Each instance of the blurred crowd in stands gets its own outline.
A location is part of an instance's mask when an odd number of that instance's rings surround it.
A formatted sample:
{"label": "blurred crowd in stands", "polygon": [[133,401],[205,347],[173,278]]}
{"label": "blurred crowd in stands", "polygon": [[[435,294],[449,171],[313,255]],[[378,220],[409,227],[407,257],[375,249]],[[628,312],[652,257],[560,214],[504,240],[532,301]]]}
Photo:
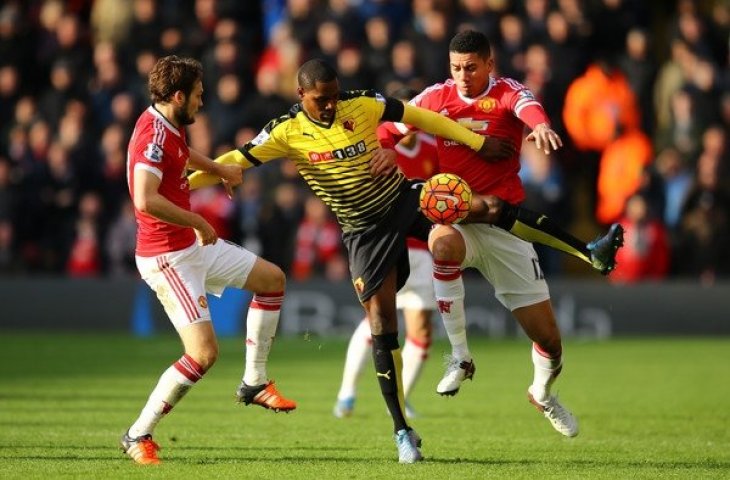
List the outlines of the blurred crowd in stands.
{"label": "blurred crowd in stands", "polygon": [[[522,176],[528,191],[527,206],[547,213],[585,239],[617,220],[626,225],[626,242],[612,280],[626,282],[686,276],[708,284],[730,275],[730,173],[728,151],[730,128],[730,1],[670,0],[663,2],[629,0],[4,0],[0,5],[0,274],[48,274],[73,276],[134,275],[135,221],[126,186],[126,147],[137,115],[148,105],[147,74],[158,57],[170,54],[198,57],[204,65],[204,108],[188,131],[191,147],[212,156],[251,140],[268,121],[285,113],[295,102],[295,71],[305,59],[323,57],[339,69],[342,89],[376,89],[386,94],[403,85],[418,88],[448,79],[448,43],[454,32],[470,26],[490,35],[499,75],[518,79],[537,94],[567,146],[549,158],[530,146],[523,147]],[[233,200],[216,188],[193,192],[193,207],[212,221],[222,235],[282,266],[295,280],[320,275],[337,281],[349,277],[337,226],[327,209],[307,190],[290,161],[281,161],[248,171]],[[544,270],[551,275],[573,274],[562,254],[540,249]]]}

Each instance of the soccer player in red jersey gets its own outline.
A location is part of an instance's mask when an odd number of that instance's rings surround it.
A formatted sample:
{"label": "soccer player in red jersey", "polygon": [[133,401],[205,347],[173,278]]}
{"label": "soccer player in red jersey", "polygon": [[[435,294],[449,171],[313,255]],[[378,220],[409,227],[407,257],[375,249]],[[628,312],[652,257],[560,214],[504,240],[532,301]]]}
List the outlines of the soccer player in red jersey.
{"label": "soccer player in red jersey", "polygon": [[[561,338],[550,301],[547,286],[532,244],[522,239],[543,243],[583,259],[605,274],[615,266],[615,253],[622,243],[621,225],[613,225],[606,236],[587,245],[563,231],[548,218],[518,207],[525,194],[519,176],[519,151],[506,160],[486,161],[473,155],[460,144],[439,138],[437,142],[440,170],[458,175],[465,179],[476,196],[470,214],[463,225],[439,225],[430,233],[429,246],[434,257],[433,270],[436,299],[452,348],[452,357],[445,374],[436,390],[441,395],[455,395],[464,379],[472,378],[475,368],[467,343],[462,268],[475,267],[494,286],[497,299],[511,311],[532,341],[532,358],[534,366],[534,379],[528,390],[528,398],[550,421],[556,430],[567,436],[578,435],[578,424],[573,416],[549,391],[562,366],[562,349]],[[509,140],[520,146],[525,124],[533,131],[526,138],[548,154],[562,145],[561,139],[550,127],[550,123],[542,107],[531,92],[514,79],[491,77],[494,64],[488,40],[483,33],[465,30],[451,40],[449,58],[452,79],[429,87],[413,99],[410,103],[442,114],[480,134]],[[379,138],[383,147],[390,147],[411,128],[402,124],[383,124],[379,129]],[[495,225],[469,223],[486,219]]]}
{"label": "soccer player in red jersey", "polygon": [[[431,280],[432,260],[426,242],[413,237],[408,237],[408,253],[410,268],[410,274],[405,284],[396,295],[396,307],[402,311],[405,325],[405,341],[401,354],[403,363],[402,378],[406,417],[413,418],[417,415],[408,400],[419,377],[425,361],[428,357],[432,339],[432,327],[431,318],[436,306],[432,278]],[[333,413],[338,418],[352,416],[355,403],[357,382],[365,366],[372,344],[372,333],[366,316],[352,334],[347,350],[342,379]],[[438,161],[435,137],[422,132],[415,132],[403,138],[395,147],[396,163],[405,176],[410,179],[426,179],[438,172]],[[406,87],[393,91],[393,98],[408,101],[419,92]]]}
{"label": "soccer player in red jersey", "polygon": [[150,74],[149,82],[152,104],[138,119],[128,148],[128,181],[138,226],[136,260],[141,277],[156,293],[182,341],[185,353],[163,373],[138,418],[121,438],[121,449],[136,462],[142,464],[158,464],[158,447],[151,437],[157,424],[204,375],[217,360],[218,346],[205,293],[221,295],[225,287],[245,288],[255,293],[248,311],[247,322],[245,372],[237,392],[238,401],[257,404],[270,409],[288,411],[297,407],[295,403],[282,397],[267,376],[266,364],[270,347],[275,334],[284,293],[285,277],[281,269],[237,245],[219,239],[213,227],[199,215],[190,211],[190,193],[187,171],[188,167],[204,171],[221,178],[228,190],[242,182],[241,168],[218,164],[187,146],[185,126],[194,122],[194,116],[202,104],[202,67],[196,60],[170,56],[159,59]]}

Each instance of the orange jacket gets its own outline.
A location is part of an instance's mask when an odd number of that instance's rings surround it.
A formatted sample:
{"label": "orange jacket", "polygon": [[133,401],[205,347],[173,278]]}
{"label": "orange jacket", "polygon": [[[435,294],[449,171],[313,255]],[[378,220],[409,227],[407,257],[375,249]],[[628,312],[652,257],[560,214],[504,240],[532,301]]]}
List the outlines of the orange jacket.
{"label": "orange jacket", "polygon": [[568,133],[577,147],[582,150],[603,151],[616,136],[618,131],[617,127],[622,126],[621,130],[629,130],[639,126],[640,115],[634,94],[624,76],[618,70],[609,76],[598,65],[591,65],[583,75],[572,82],[567,92],[563,112],[564,122]]}
{"label": "orange jacket", "polygon": [[598,180],[598,198],[596,215],[599,221],[606,224],[614,222],[622,215],[627,199],[641,188],[644,168],[652,162],[653,150],[652,145],[648,137],[637,128],[624,134],[613,142],[605,149],[600,161]]}

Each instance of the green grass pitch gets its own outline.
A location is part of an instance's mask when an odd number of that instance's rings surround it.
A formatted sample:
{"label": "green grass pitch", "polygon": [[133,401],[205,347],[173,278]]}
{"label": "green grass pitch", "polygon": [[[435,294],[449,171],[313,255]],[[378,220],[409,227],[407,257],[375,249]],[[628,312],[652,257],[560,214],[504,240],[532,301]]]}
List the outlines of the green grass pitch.
{"label": "green grass pitch", "polygon": [[161,372],[182,354],[177,337],[138,339],[117,335],[22,334],[2,332],[0,336],[0,479],[65,478],[101,479],[134,478],[380,479],[393,478],[444,479],[585,479],[730,478],[730,339],[626,339],[601,342],[566,341],[564,372],[556,386],[559,395],[579,418],[582,433],[575,439],[562,438],[526,401],[526,388],[532,377],[527,340],[494,341],[471,338],[478,373],[454,398],[441,398],[433,391],[442,371],[441,358],[447,346],[438,341],[411,402],[421,415],[412,424],[423,437],[425,461],[416,465],[399,465],[389,420],[370,365],[362,380],[354,417],[338,420],[330,414],[339,384],[346,340],[333,338],[285,338],[275,341],[268,371],[286,395],[298,401],[300,407],[292,414],[276,414],[258,407],[235,405],[232,396],[242,372],[242,340],[223,339],[219,362],[158,427],[155,437],[161,447],[162,466],[140,467],[121,454],[116,444],[120,435],[135,418]]}

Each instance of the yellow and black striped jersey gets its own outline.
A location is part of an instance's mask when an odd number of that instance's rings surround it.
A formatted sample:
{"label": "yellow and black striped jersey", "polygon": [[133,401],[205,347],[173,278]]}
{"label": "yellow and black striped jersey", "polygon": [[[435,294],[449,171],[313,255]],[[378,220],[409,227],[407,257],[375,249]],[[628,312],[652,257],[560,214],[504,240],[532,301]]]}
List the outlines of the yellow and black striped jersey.
{"label": "yellow and black striped jersey", "polygon": [[340,93],[334,118],[330,124],[324,124],[309,118],[299,104],[295,105],[288,114],[272,121],[250,142],[238,150],[253,167],[278,158],[288,158],[295,162],[299,172],[316,195],[324,201],[336,215],[344,232],[364,229],[378,220],[392,205],[405,178],[399,171],[393,175],[373,177],[370,173],[370,162],[373,150],[379,147],[376,131],[379,122],[388,120],[399,121],[403,113],[403,105],[396,100],[384,97],[372,91],[349,91]]}

